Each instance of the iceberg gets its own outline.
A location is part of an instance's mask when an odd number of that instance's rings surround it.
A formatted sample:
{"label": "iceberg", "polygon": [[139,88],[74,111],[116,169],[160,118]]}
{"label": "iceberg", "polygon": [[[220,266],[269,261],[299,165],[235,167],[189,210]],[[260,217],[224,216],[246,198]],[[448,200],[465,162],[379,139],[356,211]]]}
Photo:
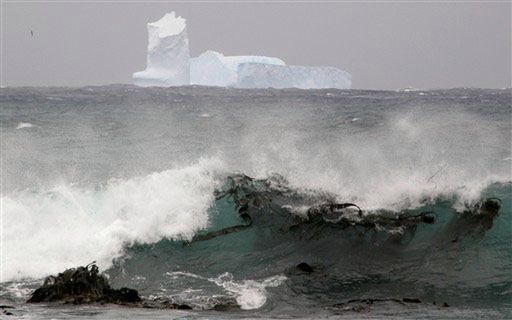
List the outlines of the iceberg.
{"label": "iceberg", "polygon": [[221,86],[225,87],[230,86],[236,86],[238,81],[238,69],[241,64],[247,63],[273,65],[286,65],[284,61],[278,58],[262,56],[225,56],[218,52],[208,50],[197,57],[190,59],[190,76],[191,84],[213,86]]}
{"label": "iceberg", "polygon": [[190,58],[188,38],[186,30],[186,20],[180,16],[176,17],[174,11],[163,16],[160,20],[147,24],[148,36],[147,59],[147,65],[145,70],[133,73],[133,79],[135,84],[141,86],[173,86],[186,85],[190,84],[190,73],[189,62]]}
{"label": "iceberg", "polygon": [[147,24],[148,36],[147,58],[146,69],[133,74],[134,84],[141,86],[164,86],[197,85],[248,88],[292,88],[309,89],[332,88],[346,89],[351,87],[351,74],[334,67],[312,67],[289,65],[279,58],[253,55],[226,56],[218,52],[209,50],[194,58],[190,58],[189,45],[186,27],[186,20],[179,16],[177,18],[174,11],[163,16],[160,20]]}
{"label": "iceberg", "polygon": [[237,87],[244,88],[289,88],[312,89],[332,88],[343,89],[349,89],[351,86],[351,74],[334,67],[326,67],[288,66],[264,64],[247,63],[239,64],[238,71],[238,78]]}

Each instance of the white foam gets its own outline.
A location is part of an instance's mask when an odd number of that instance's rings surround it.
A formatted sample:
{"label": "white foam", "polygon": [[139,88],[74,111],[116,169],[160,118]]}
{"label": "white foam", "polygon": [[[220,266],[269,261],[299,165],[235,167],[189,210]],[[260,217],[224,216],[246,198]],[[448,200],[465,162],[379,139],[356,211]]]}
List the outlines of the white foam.
{"label": "white foam", "polygon": [[167,272],[166,275],[172,279],[176,279],[180,277],[188,277],[196,279],[205,280],[211,282],[224,289],[230,294],[235,296],[235,298],[241,309],[245,310],[249,310],[261,308],[267,301],[267,293],[266,288],[272,287],[276,287],[282,284],[287,278],[282,275],[277,275],[261,280],[244,280],[236,281],[231,273],[226,272],[215,278],[208,278],[188,272],[183,272],[178,271],[174,272]]}
{"label": "white foam", "polygon": [[30,123],[26,122],[19,122],[16,128],[17,129],[31,128],[35,126],[34,125]]}
{"label": "white foam", "polygon": [[245,310],[249,310],[261,308],[267,302],[267,293],[266,288],[271,287],[276,287],[282,284],[287,278],[281,275],[277,275],[263,280],[262,281],[250,280],[235,281],[230,273],[225,273],[217,278],[211,279],[214,283],[235,295],[237,303],[239,304],[241,309]]}
{"label": "white foam", "polygon": [[91,189],[78,188],[71,185],[60,185],[43,192],[26,190],[2,196],[3,208],[3,274],[2,281],[14,280],[26,277],[38,277],[59,272],[66,268],[86,264],[96,259],[101,269],[109,267],[113,258],[119,257],[123,252],[123,246],[135,243],[152,243],[164,238],[191,238],[196,231],[208,226],[209,220],[207,211],[214,199],[213,192],[217,184],[214,174],[221,166],[221,162],[214,160],[202,160],[195,164],[182,168],[177,168],[151,174],[147,176],[125,180],[114,180],[104,186]]}

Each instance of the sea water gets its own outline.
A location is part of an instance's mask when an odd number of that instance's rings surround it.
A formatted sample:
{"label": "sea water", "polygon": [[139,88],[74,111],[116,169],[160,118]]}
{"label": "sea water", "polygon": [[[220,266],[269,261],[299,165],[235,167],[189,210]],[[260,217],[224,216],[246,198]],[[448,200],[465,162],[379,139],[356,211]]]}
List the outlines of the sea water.
{"label": "sea water", "polygon": [[[382,318],[398,316],[409,318],[512,318],[511,100],[512,90],[468,89],[400,91],[262,89],[256,90],[198,87],[154,88],[115,85],[99,87],[67,88],[1,88],[2,230],[0,295],[2,303],[15,306],[13,317],[30,318],[267,318]],[[367,237],[356,238],[343,230],[323,230],[312,236],[296,236],[273,224],[272,219],[239,232],[184,246],[196,234],[241,222],[231,201],[215,198],[215,190],[221,189],[230,175],[237,173],[264,180],[279,174],[293,191],[332,195],[339,202],[354,202],[366,212],[382,210],[430,210],[438,215],[435,224],[419,226],[410,242],[391,247]],[[194,306],[194,311],[132,309],[115,306],[28,305],[23,303],[45,276],[94,261],[109,275],[112,285],[136,288],[145,299],[168,298]],[[487,197],[499,197],[503,205],[491,229],[457,242],[450,225],[461,211]],[[387,301],[376,302],[361,312],[335,306],[353,299],[396,299],[419,298],[423,303],[415,305]],[[236,301],[241,310],[221,312],[205,311],[224,299]],[[305,261],[316,269],[312,274],[298,273],[294,266]],[[444,301],[451,307],[439,307]]]}

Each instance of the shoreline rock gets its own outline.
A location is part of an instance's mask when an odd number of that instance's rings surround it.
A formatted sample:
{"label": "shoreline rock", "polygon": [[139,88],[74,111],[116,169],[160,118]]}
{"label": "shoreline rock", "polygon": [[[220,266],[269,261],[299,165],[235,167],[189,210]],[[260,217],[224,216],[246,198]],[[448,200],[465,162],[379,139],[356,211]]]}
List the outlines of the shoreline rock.
{"label": "shoreline rock", "polygon": [[83,266],[68,269],[56,276],[50,276],[46,278],[42,286],[35,290],[32,294],[27,303],[54,302],[70,303],[74,304],[101,303],[108,303],[121,304],[142,302],[142,300],[136,290],[124,287],[119,289],[114,289],[110,286],[106,277],[98,272],[100,271],[94,262],[84,267]]}
{"label": "shoreline rock", "polygon": [[[99,269],[94,262],[84,267],[70,268],[55,276],[51,275],[46,278],[42,286],[35,290],[27,301],[27,303],[52,303],[75,304],[114,304],[137,308],[195,310],[194,305],[185,302],[159,298],[152,300],[142,299],[137,290],[125,287],[118,289],[113,289],[109,284],[106,276],[99,273]],[[235,301],[228,300],[221,301],[210,308],[211,310],[222,311],[240,309],[240,307]]]}

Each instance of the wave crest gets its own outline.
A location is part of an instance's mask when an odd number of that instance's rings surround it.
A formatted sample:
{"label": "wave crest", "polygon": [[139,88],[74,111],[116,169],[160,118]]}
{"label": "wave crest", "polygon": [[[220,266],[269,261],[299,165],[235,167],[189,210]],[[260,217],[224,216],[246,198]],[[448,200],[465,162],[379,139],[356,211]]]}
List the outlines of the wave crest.
{"label": "wave crest", "polygon": [[94,189],[84,189],[66,185],[61,185],[44,192],[37,192],[26,190],[2,197],[4,225],[9,227],[4,229],[2,281],[28,277],[36,277],[57,272],[71,266],[97,261],[101,268],[109,268],[113,258],[123,255],[123,246],[135,243],[153,243],[163,238],[178,239],[191,238],[198,229],[206,228],[209,222],[208,209],[214,200],[213,192],[217,184],[214,173],[220,168],[220,162],[215,160],[201,160],[194,165],[168,170],[129,180],[112,180],[105,185]]}

